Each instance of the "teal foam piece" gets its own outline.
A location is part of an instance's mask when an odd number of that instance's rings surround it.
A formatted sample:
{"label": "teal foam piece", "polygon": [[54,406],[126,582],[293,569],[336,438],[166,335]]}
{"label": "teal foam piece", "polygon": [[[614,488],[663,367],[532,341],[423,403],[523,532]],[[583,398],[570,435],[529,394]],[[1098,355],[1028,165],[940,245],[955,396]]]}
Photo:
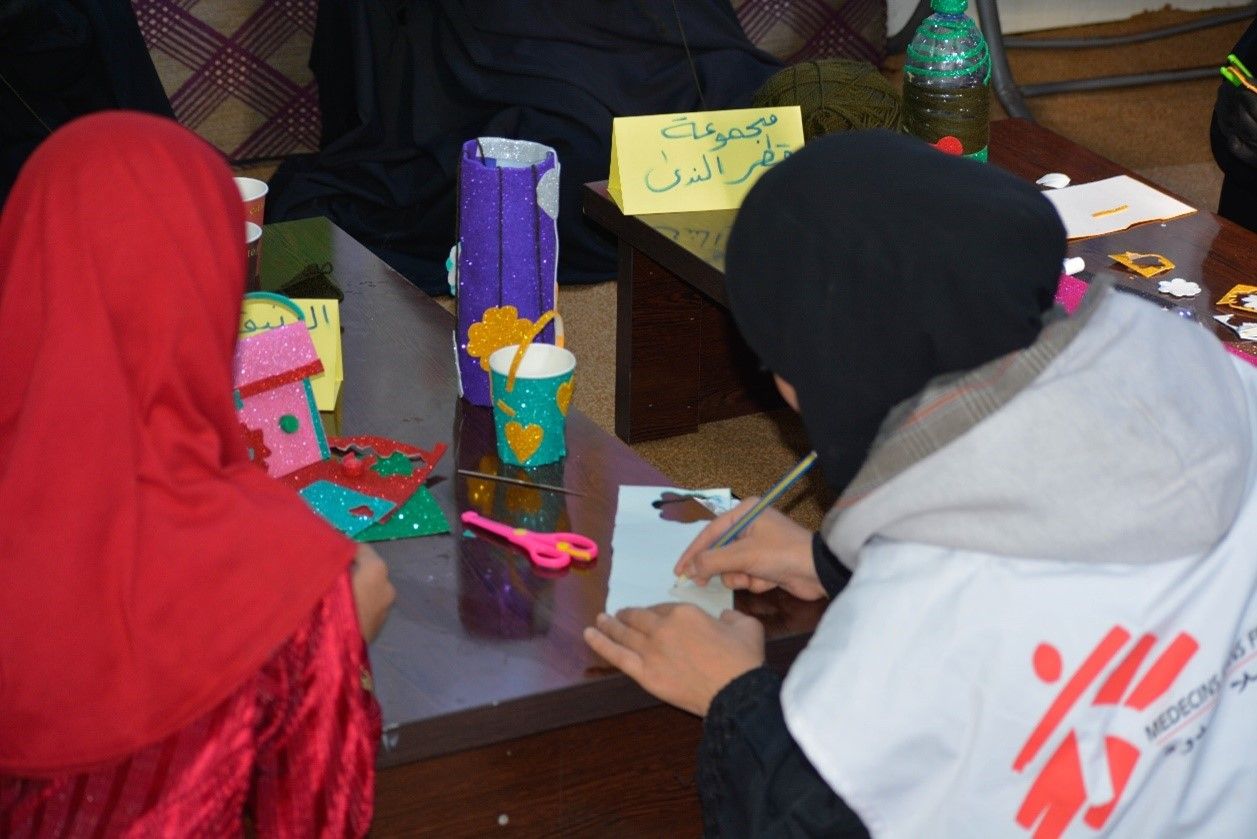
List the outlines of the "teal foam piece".
{"label": "teal foam piece", "polygon": [[[320,480],[300,490],[300,495],[312,509],[340,531],[353,537],[379,521],[398,506],[391,501],[367,495],[329,481]],[[369,517],[354,515],[349,511],[359,507],[366,507],[373,514]]]}

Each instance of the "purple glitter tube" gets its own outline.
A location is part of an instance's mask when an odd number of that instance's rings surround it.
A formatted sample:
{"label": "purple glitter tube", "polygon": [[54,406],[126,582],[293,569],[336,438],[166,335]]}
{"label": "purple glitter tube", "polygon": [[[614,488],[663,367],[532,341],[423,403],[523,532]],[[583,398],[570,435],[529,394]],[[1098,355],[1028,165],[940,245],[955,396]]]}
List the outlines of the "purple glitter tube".
{"label": "purple glitter tube", "polygon": [[[523,342],[531,331],[529,325],[555,306],[558,245],[559,162],[553,148],[533,142],[483,136],[464,143],[459,167],[458,244],[456,253],[457,313],[456,349],[462,396],[475,405],[489,406],[491,401],[487,358],[498,347]],[[551,321],[535,340],[545,343],[554,343],[555,327]],[[500,307],[515,307],[514,316]]]}

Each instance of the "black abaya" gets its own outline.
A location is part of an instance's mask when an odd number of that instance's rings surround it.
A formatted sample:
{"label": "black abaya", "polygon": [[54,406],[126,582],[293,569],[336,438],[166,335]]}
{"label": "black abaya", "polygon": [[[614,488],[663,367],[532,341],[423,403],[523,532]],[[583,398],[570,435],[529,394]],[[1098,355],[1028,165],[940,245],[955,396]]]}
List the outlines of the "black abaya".
{"label": "black abaya", "polygon": [[145,46],[129,0],[42,0],[35,2],[0,0],[0,205],[4,201],[25,159],[50,132],[75,117],[99,110],[118,108],[145,111],[173,118],[173,112]]}
{"label": "black abaya", "polygon": [[[566,283],[604,280],[615,275],[614,247],[581,217],[580,184],[607,177],[612,117],[746,106],[756,88],[779,67],[776,60],[750,46],[727,0],[566,0],[391,0],[375,3],[321,0],[311,61],[319,86],[324,128],[319,153],[285,162],[270,184],[268,221],[327,215],[427,292],[445,293],[445,261],[455,237],[456,166],[461,143],[476,136],[501,136],[538,141],[556,148],[561,163],[559,280]],[[695,62],[692,70],[682,44],[681,27]]]}

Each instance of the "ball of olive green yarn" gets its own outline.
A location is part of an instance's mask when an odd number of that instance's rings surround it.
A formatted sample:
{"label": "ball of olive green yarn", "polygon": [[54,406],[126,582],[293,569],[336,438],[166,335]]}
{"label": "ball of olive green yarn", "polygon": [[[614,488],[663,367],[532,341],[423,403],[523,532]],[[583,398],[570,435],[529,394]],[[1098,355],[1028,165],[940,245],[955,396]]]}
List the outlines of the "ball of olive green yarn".
{"label": "ball of olive green yarn", "polygon": [[870,63],[859,61],[832,59],[804,62],[786,67],[768,79],[755,94],[753,104],[758,107],[800,106],[805,140],[836,131],[875,128],[899,129],[901,118],[901,98],[894,88]]}

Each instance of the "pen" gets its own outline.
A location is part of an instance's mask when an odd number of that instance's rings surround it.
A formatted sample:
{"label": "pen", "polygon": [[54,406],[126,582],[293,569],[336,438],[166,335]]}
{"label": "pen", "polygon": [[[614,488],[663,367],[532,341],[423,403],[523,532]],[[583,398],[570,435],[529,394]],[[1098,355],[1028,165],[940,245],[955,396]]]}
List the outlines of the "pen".
{"label": "pen", "polygon": [[[774,503],[814,466],[818,454],[813,450],[787,473],[748,510],[714,543],[713,548],[720,548],[728,545],[753,523],[755,519]],[[677,583],[686,579],[685,575],[679,575]]]}
{"label": "pen", "polygon": [[1242,86],[1251,91],[1257,93],[1257,87],[1252,82],[1252,74],[1239,58],[1232,53],[1227,56],[1228,66],[1220,67],[1220,72],[1226,80],[1236,87]]}
{"label": "pen", "polygon": [[1250,79],[1253,78],[1252,74],[1242,61],[1233,53],[1229,53],[1227,57],[1228,63],[1235,67],[1246,77]]}

